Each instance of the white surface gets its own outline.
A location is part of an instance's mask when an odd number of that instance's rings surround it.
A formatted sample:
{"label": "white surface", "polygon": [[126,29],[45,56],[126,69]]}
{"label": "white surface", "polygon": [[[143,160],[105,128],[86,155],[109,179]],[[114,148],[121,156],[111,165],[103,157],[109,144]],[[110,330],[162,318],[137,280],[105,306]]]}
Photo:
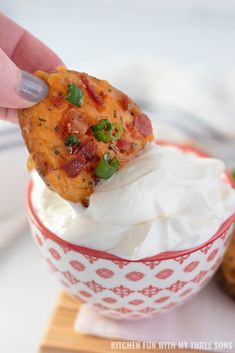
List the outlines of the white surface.
{"label": "white surface", "polygon": [[25,207],[25,191],[28,179],[28,174],[26,170],[27,169],[22,167],[25,166],[27,158],[27,153],[23,143],[19,127],[5,122],[0,121],[0,164],[1,168],[0,179],[0,228],[1,232],[0,241],[0,250],[9,239],[13,239],[18,233],[27,223],[27,217]]}
{"label": "white surface", "polygon": [[74,66],[91,71],[95,73],[103,66],[108,68],[121,59],[132,61],[131,56],[153,56],[161,62],[174,63],[184,69],[200,70],[213,73],[223,73],[234,68],[234,60],[235,50],[233,42],[235,32],[234,21],[234,1],[214,0],[159,0],[98,0],[65,0],[42,0],[38,1],[24,0],[1,0],[1,8],[53,48],[63,59],[67,66]]}
{"label": "white surface", "polygon": [[222,341],[227,343],[232,342],[232,349],[228,349],[228,345],[226,349],[218,350],[229,353],[235,352],[235,339],[234,330],[235,324],[234,305],[234,301],[223,294],[218,287],[215,281],[211,281],[201,292],[182,306],[166,314],[156,316],[155,318],[133,322],[116,321],[101,316],[86,304],[82,305],[75,322],[75,329],[81,332],[106,337],[110,337],[117,341],[121,339],[129,339],[135,341],[145,340],[151,342],[167,341],[180,342],[187,342],[190,346],[190,342],[212,342],[212,347],[215,348],[215,342]]}
{"label": "white surface", "polygon": [[[0,9],[38,36],[61,55],[67,66],[90,72],[109,79],[123,89],[126,87],[130,96],[135,95],[137,85],[127,71],[117,71],[117,62],[134,64],[134,59],[149,57],[155,62],[170,63],[188,71],[188,76],[193,71],[204,77],[205,73],[209,78],[209,88],[217,87],[216,94],[222,87],[220,82],[230,82],[222,92],[224,105],[234,112],[234,108],[230,103],[234,96],[234,84],[231,73],[234,69],[235,50],[234,43],[235,28],[234,13],[234,2],[221,0],[206,1],[202,0],[182,1],[176,0],[148,1],[73,0],[35,1],[27,0],[0,0]],[[26,230],[24,236],[22,231],[22,236],[8,246],[0,249],[0,276],[1,280],[0,301],[0,353],[35,353],[57,291],[57,286],[43,267]],[[19,209],[23,209],[23,196],[27,175],[24,164],[25,151],[20,158],[18,154],[10,154],[3,164],[0,153],[0,213],[11,198],[19,199]],[[158,124],[158,131],[161,130],[161,136],[170,136],[172,130]],[[3,231],[3,226],[0,222],[0,236],[6,235]],[[227,115],[220,114],[223,120],[228,121]],[[9,171],[3,180],[3,171]],[[169,82],[168,87],[174,92]],[[12,187],[4,189],[7,185]],[[137,70],[141,70],[137,64]],[[141,85],[138,92],[142,90]],[[225,97],[224,92],[228,93]]]}

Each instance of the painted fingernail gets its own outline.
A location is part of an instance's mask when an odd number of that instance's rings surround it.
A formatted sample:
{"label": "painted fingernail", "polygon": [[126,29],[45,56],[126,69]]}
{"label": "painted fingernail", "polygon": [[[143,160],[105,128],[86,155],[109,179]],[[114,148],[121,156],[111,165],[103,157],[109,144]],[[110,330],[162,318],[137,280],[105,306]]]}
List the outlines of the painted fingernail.
{"label": "painted fingernail", "polygon": [[34,76],[31,74],[27,72],[22,70],[22,78],[18,89],[21,96],[27,100],[34,103],[38,102],[44,99],[48,93],[48,87],[44,81],[39,78]]}

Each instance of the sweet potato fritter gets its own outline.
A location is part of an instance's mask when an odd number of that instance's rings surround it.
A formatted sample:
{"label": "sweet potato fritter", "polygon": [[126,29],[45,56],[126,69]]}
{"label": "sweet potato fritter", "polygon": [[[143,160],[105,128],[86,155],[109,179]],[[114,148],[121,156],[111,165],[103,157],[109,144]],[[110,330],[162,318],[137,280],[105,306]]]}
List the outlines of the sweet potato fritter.
{"label": "sweet potato fritter", "polygon": [[62,197],[70,201],[86,203],[95,186],[99,179],[108,179],[119,169],[142,150],[147,142],[153,140],[152,127],[149,119],[129,97],[110,85],[107,81],[97,79],[86,74],[73,71],[68,71],[64,68],[58,68],[57,72],[47,73],[37,70],[36,75],[44,80],[49,85],[49,94],[43,101],[30,108],[19,110],[18,114],[23,136],[30,154],[31,165],[35,167],[47,185]]}

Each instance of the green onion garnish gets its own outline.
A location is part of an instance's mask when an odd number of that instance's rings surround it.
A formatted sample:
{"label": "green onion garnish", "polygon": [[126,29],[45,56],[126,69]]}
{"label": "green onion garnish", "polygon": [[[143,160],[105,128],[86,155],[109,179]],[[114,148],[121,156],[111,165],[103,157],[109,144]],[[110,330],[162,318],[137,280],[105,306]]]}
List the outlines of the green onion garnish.
{"label": "green onion garnish", "polygon": [[65,139],[64,144],[66,146],[78,146],[80,144],[80,140],[73,134],[71,134]]}
{"label": "green onion garnish", "polygon": [[235,179],[235,170],[231,171],[231,174],[234,179]]}
{"label": "green onion garnish", "polygon": [[95,138],[99,141],[106,143],[110,140],[110,134],[112,131],[112,126],[111,122],[107,119],[101,119],[97,124],[91,127],[91,129]]}
{"label": "green onion garnish", "polygon": [[119,123],[113,124],[107,119],[101,119],[97,124],[91,127],[91,129],[95,138],[99,141],[106,143],[109,141],[118,140],[122,135],[124,130],[123,129],[122,125]]}
{"label": "green onion garnish", "polygon": [[114,134],[111,135],[113,141],[114,140],[119,140],[123,134],[124,130],[122,125],[119,123],[117,123],[113,125],[113,128]]}
{"label": "green onion garnish", "polygon": [[110,161],[110,156],[109,152],[106,152],[103,156],[96,168],[96,174],[99,178],[104,179],[108,179],[116,172],[119,167],[119,163],[117,157],[113,157]]}
{"label": "green onion garnish", "polygon": [[81,107],[83,103],[84,97],[84,95],[80,88],[75,85],[76,84],[70,83],[68,85],[67,92],[67,96],[64,98],[72,104],[76,106]]}

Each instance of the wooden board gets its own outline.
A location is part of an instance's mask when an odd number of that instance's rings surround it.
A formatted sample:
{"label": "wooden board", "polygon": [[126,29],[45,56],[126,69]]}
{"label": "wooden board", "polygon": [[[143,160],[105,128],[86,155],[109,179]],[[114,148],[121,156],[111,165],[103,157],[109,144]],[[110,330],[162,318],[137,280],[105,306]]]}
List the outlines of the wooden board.
{"label": "wooden board", "polygon": [[162,350],[158,349],[129,349],[112,349],[112,342],[117,341],[122,341],[119,339],[109,339],[83,334],[73,330],[74,321],[79,310],[81,303],[65,293],[63,291],[59,296],[58,301],[54,309],[54,311],[48,325],[40,346],[39,353],[121,353],[126,352],[130,353],[134,352],[145,353],[157,353],[161,352],[168,353],[172,352],[177,353],[203,353],[203,351],[175,349],[166,349]]}

